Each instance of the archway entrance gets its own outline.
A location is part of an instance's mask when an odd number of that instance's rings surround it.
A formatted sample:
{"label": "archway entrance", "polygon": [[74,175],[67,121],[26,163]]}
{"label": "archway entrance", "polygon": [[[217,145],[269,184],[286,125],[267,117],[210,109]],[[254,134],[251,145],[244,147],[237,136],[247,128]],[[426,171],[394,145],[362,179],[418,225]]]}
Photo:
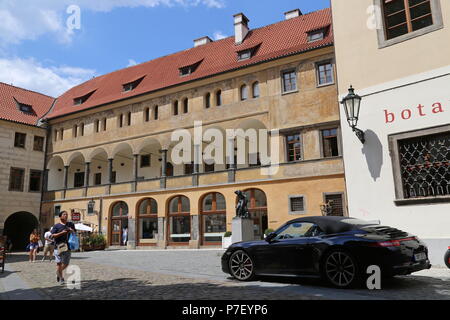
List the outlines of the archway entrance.
{"label": "archway entrance", "polygon": [[7,236],[12,242],[12,251],[25,251],[27,246],[29,242],[29,237],[33,230],[38,228],[39,223],[37,218],[32,214],[28,212],[18,212],[9,216],[5,222],[3,234]]}
{"label": "archway entrance", "polygon": [[126,245],[124,237],[123,238],[124,229],[128,229],[128,206],[125,202],[121,201],[122,202],[118,202],[112,206],[111,215],[110,241],[110,245],[117,246]]}
{"label": "archway entrance", "polygon": [[264,239],[264,232],[268,227],[267,199],[265,193],[258,189],[249,189],[244,192],[248,201],[248,208],[250,215],[253,220],[254,224],[254,234],[255,240]]}

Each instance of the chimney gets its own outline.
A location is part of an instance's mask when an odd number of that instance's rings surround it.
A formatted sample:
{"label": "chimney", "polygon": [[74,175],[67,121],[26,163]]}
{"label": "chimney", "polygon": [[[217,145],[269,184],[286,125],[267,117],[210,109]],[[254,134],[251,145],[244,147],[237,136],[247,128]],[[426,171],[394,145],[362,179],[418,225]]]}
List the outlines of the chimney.
{"label": "chimney", "polygon": [[287,20],[298,17],[302,15],[302,12],[298,9],[294,9],[296,10],[292,10],[284,13],[285,17],[285,20]]}
{"label": "chimney", "polygon": [[196,47],[207,44],[207,43],[214,42],[207,36],[205,36],[194,40],[194,47]]}
{"label": "chimney", "polygon": [[237,44],[241,44],[245,39],[249,31],[249,29],[248,24],[249,20],[243,13],[239,13],[239,14],[234,15],[235,36],[235,43]]}

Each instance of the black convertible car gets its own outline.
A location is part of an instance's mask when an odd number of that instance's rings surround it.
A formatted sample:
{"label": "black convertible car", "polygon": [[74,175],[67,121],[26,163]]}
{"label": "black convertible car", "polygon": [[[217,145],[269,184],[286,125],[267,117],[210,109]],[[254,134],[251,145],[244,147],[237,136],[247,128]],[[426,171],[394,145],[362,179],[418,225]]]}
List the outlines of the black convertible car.
{"label": "black convertible car", "polygon": [[416,237],[405,232],[397,229],[347,217],[320,216],[301,218],[289,221],[277,230],[267,236],[265,240],[234,243],[226,251],[222,257],[222,270],[237,279],[243,281],[250,280],[259,275],[322,277],[335,286],[343,288],[352,286],[363,280],[368,266],[375,265],[380,267],[382,276],[404,275],[431,267],[428,257],[428,250],[425,244]]}

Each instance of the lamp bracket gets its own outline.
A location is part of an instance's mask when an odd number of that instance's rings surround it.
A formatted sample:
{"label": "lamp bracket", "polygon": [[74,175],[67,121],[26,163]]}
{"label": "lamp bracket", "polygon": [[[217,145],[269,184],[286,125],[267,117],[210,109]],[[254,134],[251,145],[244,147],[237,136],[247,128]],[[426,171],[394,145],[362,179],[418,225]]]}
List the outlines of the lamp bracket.
{"label": "lamp bracket", "polygon": [[363,145],[365,142],[365,135],[363,131],[355,127],[352,127],[353,131],[361,142]]}

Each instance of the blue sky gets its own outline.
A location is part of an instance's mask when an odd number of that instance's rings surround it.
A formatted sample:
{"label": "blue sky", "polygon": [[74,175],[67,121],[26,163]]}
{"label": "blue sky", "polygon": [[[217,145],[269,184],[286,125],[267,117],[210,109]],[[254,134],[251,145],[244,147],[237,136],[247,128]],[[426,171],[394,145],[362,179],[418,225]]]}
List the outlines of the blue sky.
{"label": "blue sky", "polygon": [[[257,28],[283,20],[283,12],[298,8],[305,13],[328,7],[330,0],[138,0],[0,0],[0,77],[0,81],[55,96],[59,95],[69,88],[93,77],[192,47],[194,39],[207,35],[213,39],[234,35],[233,14],[243,12],[250,20],[250,28]],[[67,30],[67,20],[77,22],[73,15],[74,11],[66,12],[72,4],[80,9],[80,29]]]}

